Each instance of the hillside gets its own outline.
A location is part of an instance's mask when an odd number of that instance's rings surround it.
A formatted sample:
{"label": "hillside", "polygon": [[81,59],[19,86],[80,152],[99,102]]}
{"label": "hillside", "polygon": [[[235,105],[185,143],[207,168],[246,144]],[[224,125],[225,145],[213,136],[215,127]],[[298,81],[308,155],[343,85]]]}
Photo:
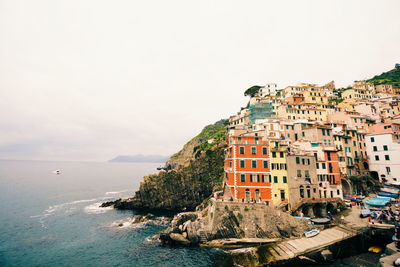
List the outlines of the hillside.
{"label": "hillside", "polygon": [[222,185],[224,169],[224,152],[227,142],[227,120],[221,120],[212,125],[205,126],[201,133],[185,144],[182,150],[172,156],[165,166],[173,165],[173,169],[169,171],[162,171],[157,174],[150,175],[145,177],[134,197],[129,199],[106,203],[103,205],[105,206],[114,204],[115,208],[124,209],[161,209],[166,210],[179,211],[185,208],[192,210],[205,199],[209,197],[213,191],[221,189]]}
{"label": "hillside", "polygon": [[384,72],[382,74],[374,76],[373,78],[368,80],[370,82],[376,85],[383,84],[393,84],[397,87],[400,87],[400,65],[396,64],[396,67],[390,71]]}

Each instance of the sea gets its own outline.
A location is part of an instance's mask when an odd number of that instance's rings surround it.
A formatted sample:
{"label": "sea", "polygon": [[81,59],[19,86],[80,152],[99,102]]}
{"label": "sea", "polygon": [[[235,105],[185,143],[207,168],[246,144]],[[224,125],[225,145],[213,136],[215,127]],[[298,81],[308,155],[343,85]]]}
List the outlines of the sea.
{"label": "sea", "polygon": [[[138,212],[115,210],[111,208],[100,208],[99,205],[104,202],[133,196],[144,176],[155,172],[159,164],[151,163],[66,162],[24,161],[12,161],[0,160],[0,266],[136,266],[140,267],[175,266],[191,267],[220,266],[233,266],[226,253],[220,249],[175,247],[164,246],[153,236],[168,226],[164,222],[154,221],[137,224],[129,223]],[[376,266],[365,263],[372,255],[357,255],[353,257],[337,261],[328,266]],[[158,217],[171,216],[171,214],[156,213]],[[53,173],[59,169],[62,174]]]}
{"label": "sea", "polygon": [[[98,208],[102,202],[133,196],[144,176],[151,173],[155,173],[160,164],[150,163],[67,162],[23,161],[12,161],[0,160],[0,266],[168,266],[188,266],[192,267],[213,266],[227,266],[226,255],[222,250],[205,248],[171,248],[163,245],[152,237],[167,226],[160,222],[148,222],[133,225],[129,222],[136,213],[135,211],[121,211],[110,208]],[[59,175],[52,172],[58,169],[62,171]],[[155,214],[160,217],[166,214]]]}

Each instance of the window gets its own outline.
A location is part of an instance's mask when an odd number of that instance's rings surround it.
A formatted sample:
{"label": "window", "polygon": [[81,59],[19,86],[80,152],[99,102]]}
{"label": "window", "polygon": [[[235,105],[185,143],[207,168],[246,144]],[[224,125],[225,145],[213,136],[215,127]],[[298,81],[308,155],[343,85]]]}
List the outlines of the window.
{"label": "window", "polygon": [[256,147],[251,147],[251,152],[254,156],[256,153]]}
{"label": "window", "polygon": [[375,138],[373,137],[370,138],[371,142],[375,142]]}
{"label": "window", "polygon": [[383,149],[384,151],[388,151],[388,146],[387,145],[383,145]]}
{"label": "window", "polygon": [[297,176],[300,177],[302,176],[301,170],[297,170]]}
{"label": "window", "polygon": [[264,168],[268,168],[268,161],[264,160],[263,162],[263,166]]}
{"label": "window", "polygon": [[322,129],[322,135],[325,136],[325,129]]}
{"label": "window", "polygon": [[322,169],[326,169],[326,163],[322,163]]}
{"label": "window", "polygon": [[379,161],[379,156],[377,155],[375,155],[375,160],[378,161]]}
{"label": "window", "polygon": [[390,174],[391,171],[390,167],[386,167],[386,170],[387,174]]}
{"label": "window", "polygon": [[319,169],[319,163],[316,163],[316,168]]}
{"label": "window", "polygon": [[300,158],[298,157],[296,157],[296,164],[300,164]]}
{"label": "window", "polygon": [[280,152],[280,158],[284,158],[284,152]]}
{"label": "window", "polygon": [[245,168],[245,161],[244,160],[240,160],[240,168]]}
{"label": "window", "polygon": [[239,152],[239,154],[244,154],[245,152],[245,148],[244,147],[240,147]]}
{"label": "window", "polygon": [[256,174],[251,174],[251,182],[257,182],[258,180],[258,175]]}
{"label": "window", "polygon": [[265,147],[263,147],[262,150],[263,155],[266,155],[267,153],[267,148]]}
{"label": "window", "polygon": [[272,157],[275,158],[276,158],[276,152],[272,152]]}
{"label": "window", "polygon": [[268,175],[268,180],[270,184],[272,182],[272,178],[271,175]]}
{"label": "window", "polygon": [[252,168],[257,168],[257,161],[256,160],[252,160]]}
{"label": "window", "polygon": [[309,170],[305,170],[305,177],[310,177]]}
{"label": "window", "polygon": [[246,180],[245,176],[247,175],[243,174],[240,174],[240,176],[241,182],[245,182]]}
{"label": "window", "polygon": [[276,176],[274,176],[274,183],[278,183],[278,177]]}
{"label": "window", "polygon": [[390,160],[390,156],[389,155],[385,155],[385,160]]}
{"label": "window", "polygon": [[287,177],[285,176],[283,176],[283,183],[287,183]]}
{"label": "window", "polygon": [[377,146],[373,146],[373,151],[377,151]]}

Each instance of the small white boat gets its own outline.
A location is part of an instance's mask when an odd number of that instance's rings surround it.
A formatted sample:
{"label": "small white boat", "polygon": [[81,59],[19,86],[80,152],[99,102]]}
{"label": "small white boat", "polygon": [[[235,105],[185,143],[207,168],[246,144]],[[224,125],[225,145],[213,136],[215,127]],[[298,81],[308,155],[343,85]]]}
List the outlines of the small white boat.
{"label": "small white boat", "polygon": [[315,236],[320,233],[320,230],[316,229],[313,229],[307,232],[305,232],[305,237],[309,238]]}
{"label": "small white boat", "polygon": [[61,170],[57,169],[58,170],[54,170],[53,173],[58,175],[61,174]]}

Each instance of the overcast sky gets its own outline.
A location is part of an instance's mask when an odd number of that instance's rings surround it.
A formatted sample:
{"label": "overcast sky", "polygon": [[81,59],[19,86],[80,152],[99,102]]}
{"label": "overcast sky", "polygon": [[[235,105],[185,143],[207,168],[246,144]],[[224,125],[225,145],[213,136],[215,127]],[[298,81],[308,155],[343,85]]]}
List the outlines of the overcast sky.
{"label": "overcast sky", "polygon": [[169,155],[177,151],[206,125],[233,114],[248,102],[243,95],[244,90],[253,85],[274,82],[283,87],[301,82],[322,83],[334,80],[338,86],[345,86],[357,79],[364,79],[393,68],[395,63],[400,61],[400,1],[338,1],[232,1],[218,1],[162,0],[158,1],[46,0],[0,0],[0,159],[80,160],[105,161],[119,154],[154,154]]}

